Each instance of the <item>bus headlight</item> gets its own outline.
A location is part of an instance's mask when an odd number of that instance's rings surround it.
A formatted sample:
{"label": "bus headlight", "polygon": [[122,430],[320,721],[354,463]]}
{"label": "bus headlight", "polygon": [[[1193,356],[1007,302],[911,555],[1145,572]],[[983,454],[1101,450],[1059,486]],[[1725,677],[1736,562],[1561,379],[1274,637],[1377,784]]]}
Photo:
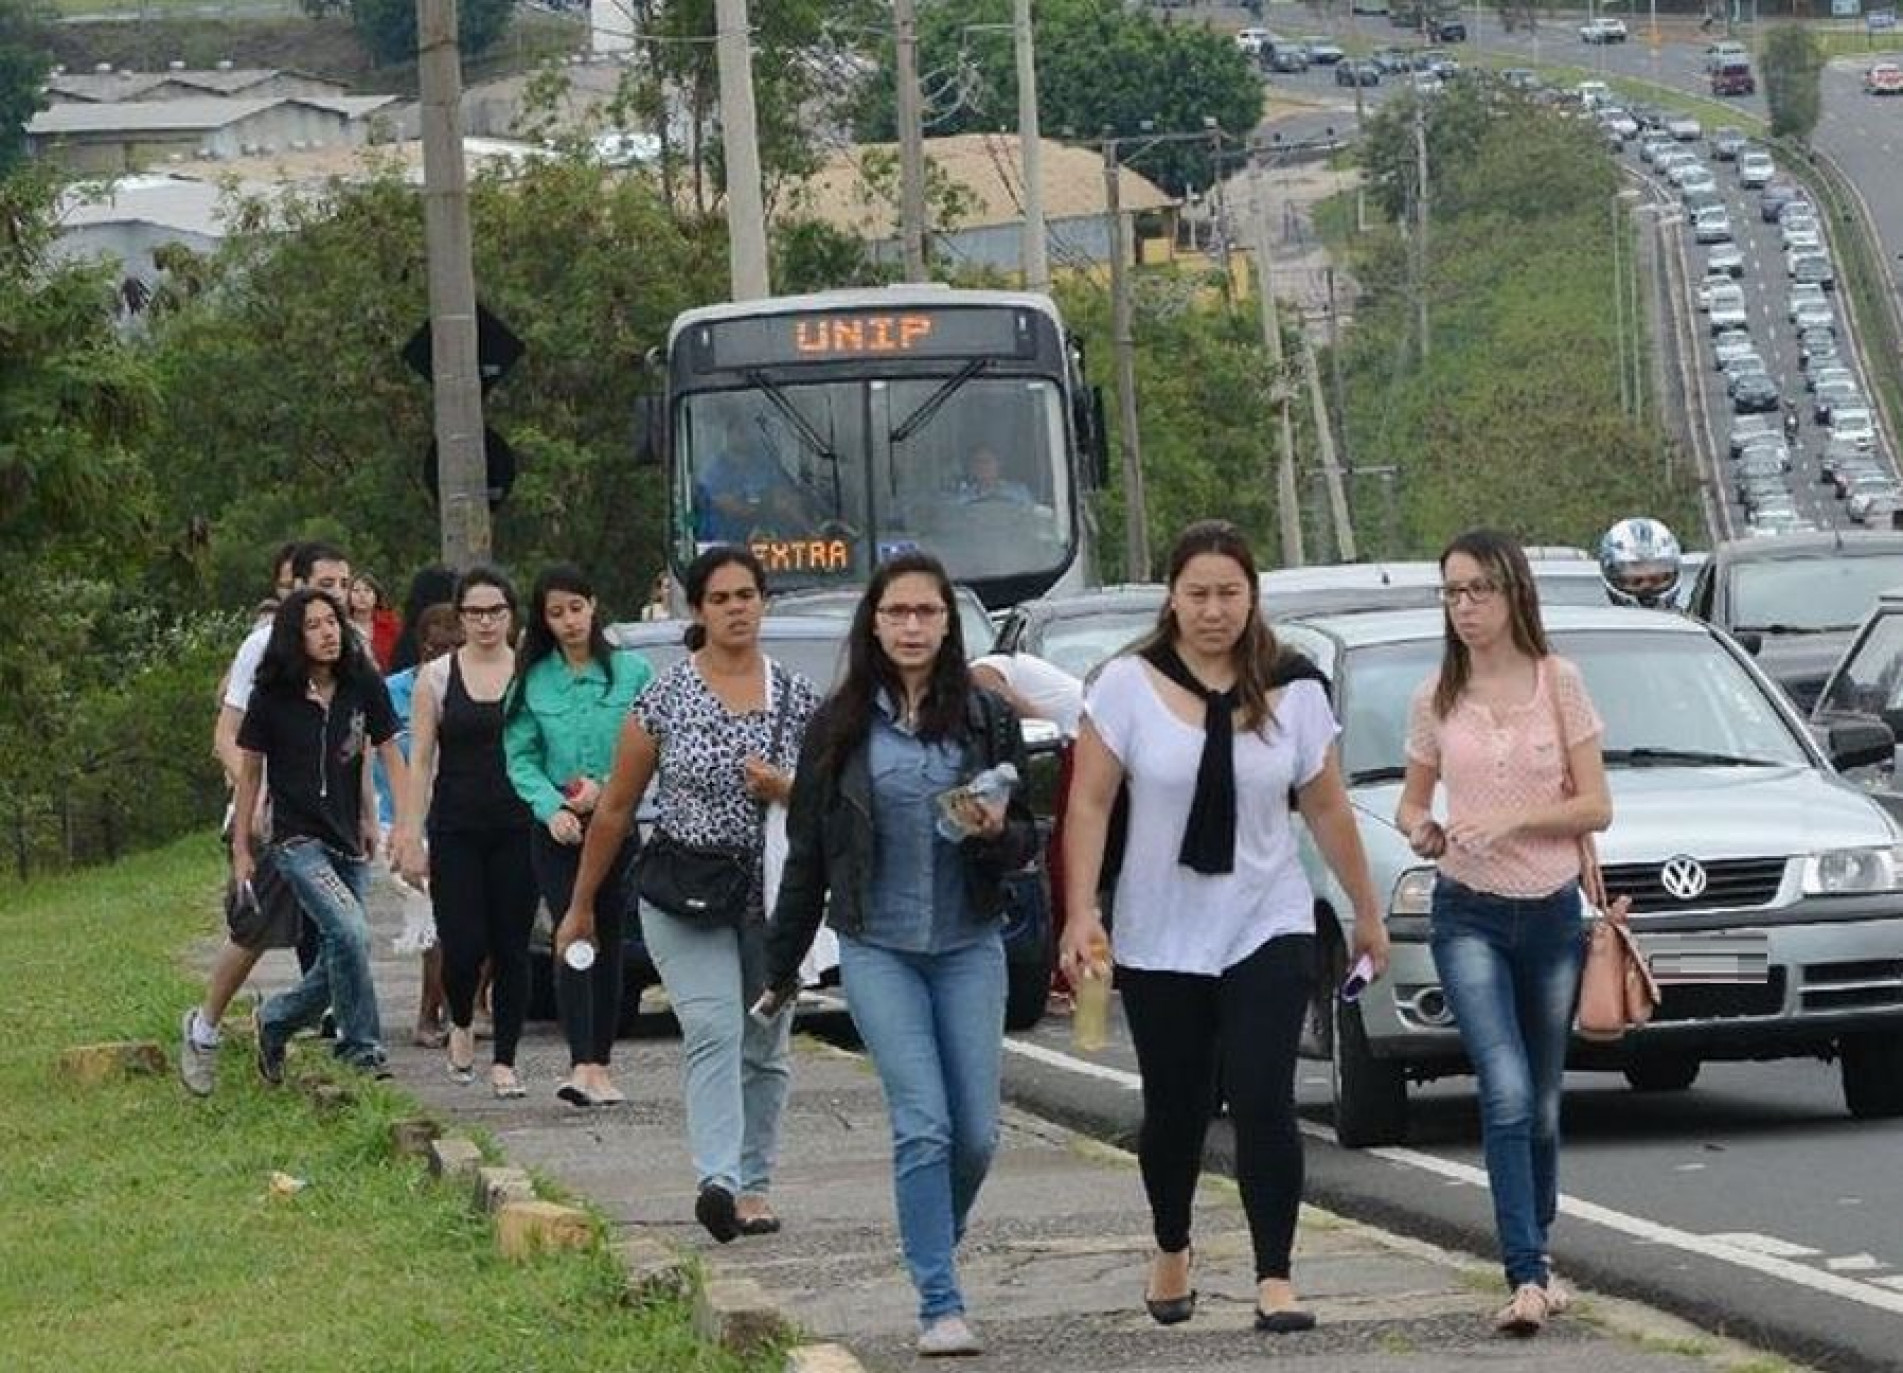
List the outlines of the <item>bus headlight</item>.
{"label": "bus headlight", "polygon": [[1803,878],[1803,890],[1806,895],[1830,895],[1897,891],[1903,884],[1903,845],[1868,848],[1836,849],[1806,855]]}

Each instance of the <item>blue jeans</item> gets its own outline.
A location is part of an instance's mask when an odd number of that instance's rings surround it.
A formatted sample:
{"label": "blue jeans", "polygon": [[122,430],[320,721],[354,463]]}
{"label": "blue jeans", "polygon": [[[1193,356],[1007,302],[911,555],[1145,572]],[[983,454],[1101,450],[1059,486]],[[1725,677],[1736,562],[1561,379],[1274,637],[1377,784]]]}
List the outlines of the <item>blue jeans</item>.
{"label": "blue jeans", "polygon": [[892,1127],[894,1186],[902,1250],[918,1296],[921,1322],[964,1311],[953,1255],[995,1152],[998,1136],[1006,966],[1002,938],[994,932],[975,944],[936,954],[898,952],[848,937],[841,938],[841,976],[851,1014],[880,1078]]}
{"label": "blue jeans", "polygon": [[1579,888],[1572,882],[1550,896],[1522,899],[1477,892],[1442,876],[1434,886],[1430,942],[1437,971],[1478,1079],[1485,1158],[1508,1285],[1546,1284],[1548,1236],[1557,1212],[1561,1084],[1587,939]]}
{"label": "blue jeans", "polygon": [[369,964],[369,936],[364,903],[369,879],[369,862],[334,851],[315,839],[285,844],[277,849],[278,867],[295,892],[305,917],[316,927],[320,940],[319,956],[297,985],[270,998],[259,1011],[260,1042],[279,1049],[297,1030],[316,1024],[327,1007],[334,1012],[337,1028],[334,1054],[357,1067],[374,1067],[383,1061],[378,1007]]}
{"label": "blue jeans", "polygon": [[739,931],[732,927],[705,927],[671,915],[641,902],[641,933],[683,1031],[682,1069],[690,1150],[700,1185],[715,1184],[736,1195],[769,1190],[790,1076],[788,1053],[793,1015],[784,1013],[765,1027],[748,1015],[749,999]]}

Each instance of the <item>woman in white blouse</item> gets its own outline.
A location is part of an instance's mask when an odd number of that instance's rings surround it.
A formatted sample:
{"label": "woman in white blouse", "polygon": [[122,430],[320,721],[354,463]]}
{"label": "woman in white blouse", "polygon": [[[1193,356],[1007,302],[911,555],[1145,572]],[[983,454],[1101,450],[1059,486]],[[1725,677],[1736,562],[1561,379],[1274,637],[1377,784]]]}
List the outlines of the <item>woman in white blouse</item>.
{"label": "woman in white blouse", "polygon": [[1256,563],[1239,531],[1225,521],[1201,521],[1179,534],[1169,559],[1169,596],[1152,633],[1104,666],[1089,687],[1069,802],[1065,857],[1068,922],[1061,945],[1064,970],[1071,980],[1107,972],[1097,964],[1107,940],[1096,897],[1112,806],[1127,782],[1130,814],[1123,860],[1115,882],[1115,977],[1143,1081],[1144,1116],[1138,1154],[1156,1236],[1144,1301],[1159,1324],[1186,1321],[1194,1312],[1190,1218],[1206,1128],[1219,1084],[1236,1132],[1236,1174],[1252,1236],[1257,1293],[1256,1329],[1276,1333],[1311,1328],[1315,1317],[1299,1306],[1289,1267],[1303,1178],[1302,1148],[1294,1114],[1293,1077],[1300,1030],[1317,979],[1314,897],[1300,865],[1289,812],[1291,798],[1354,905],[1351,959],[1367,954],[1377,974],[1385,969],[1388,939],[1333,747],[1338,728],[1320,682],[1290,677],[1259,609]]}

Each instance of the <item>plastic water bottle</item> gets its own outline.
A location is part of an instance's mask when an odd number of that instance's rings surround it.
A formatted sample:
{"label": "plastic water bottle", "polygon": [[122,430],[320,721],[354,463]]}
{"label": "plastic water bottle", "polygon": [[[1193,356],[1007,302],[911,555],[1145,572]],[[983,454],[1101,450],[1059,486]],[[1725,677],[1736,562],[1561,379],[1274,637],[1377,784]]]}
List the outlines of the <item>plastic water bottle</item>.
{"label": "plastic water bottle", "polygon": [[962,787],[953,789],[940,795],[936,823],[937,832],[948,841],[959,842],[973,833],[958,815],[958,801],[970,800],[988,808],[995,808],[1005,803],[1020,779],[1014,764],[1004,762],[983,770]]}
{"label": "plastic water bottle", "polygon": [[1109,1001],[1112,988],[1112,968],[1109,945],[1100,940],[1093,940],[1089,962],[1072,981],[1072,1041],[1074,1049],[1088,1053],[1101,1052],[1108,1044]]}

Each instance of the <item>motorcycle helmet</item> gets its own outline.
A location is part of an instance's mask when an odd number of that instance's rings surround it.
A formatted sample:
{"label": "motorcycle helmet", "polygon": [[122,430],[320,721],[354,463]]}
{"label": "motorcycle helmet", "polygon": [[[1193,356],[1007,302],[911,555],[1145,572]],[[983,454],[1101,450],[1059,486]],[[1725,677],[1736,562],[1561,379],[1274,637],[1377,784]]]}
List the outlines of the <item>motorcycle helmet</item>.
{"label": "motorcycle helmet", "polygon": [[1666,524],[1648,517],[1634,517],[1620,520],[1607,531],[1600,544],[1599,559],[1603,580],[1613,604],[1655,608],[1670,605],[1681,575],[1681,549],[1678,541]]}

